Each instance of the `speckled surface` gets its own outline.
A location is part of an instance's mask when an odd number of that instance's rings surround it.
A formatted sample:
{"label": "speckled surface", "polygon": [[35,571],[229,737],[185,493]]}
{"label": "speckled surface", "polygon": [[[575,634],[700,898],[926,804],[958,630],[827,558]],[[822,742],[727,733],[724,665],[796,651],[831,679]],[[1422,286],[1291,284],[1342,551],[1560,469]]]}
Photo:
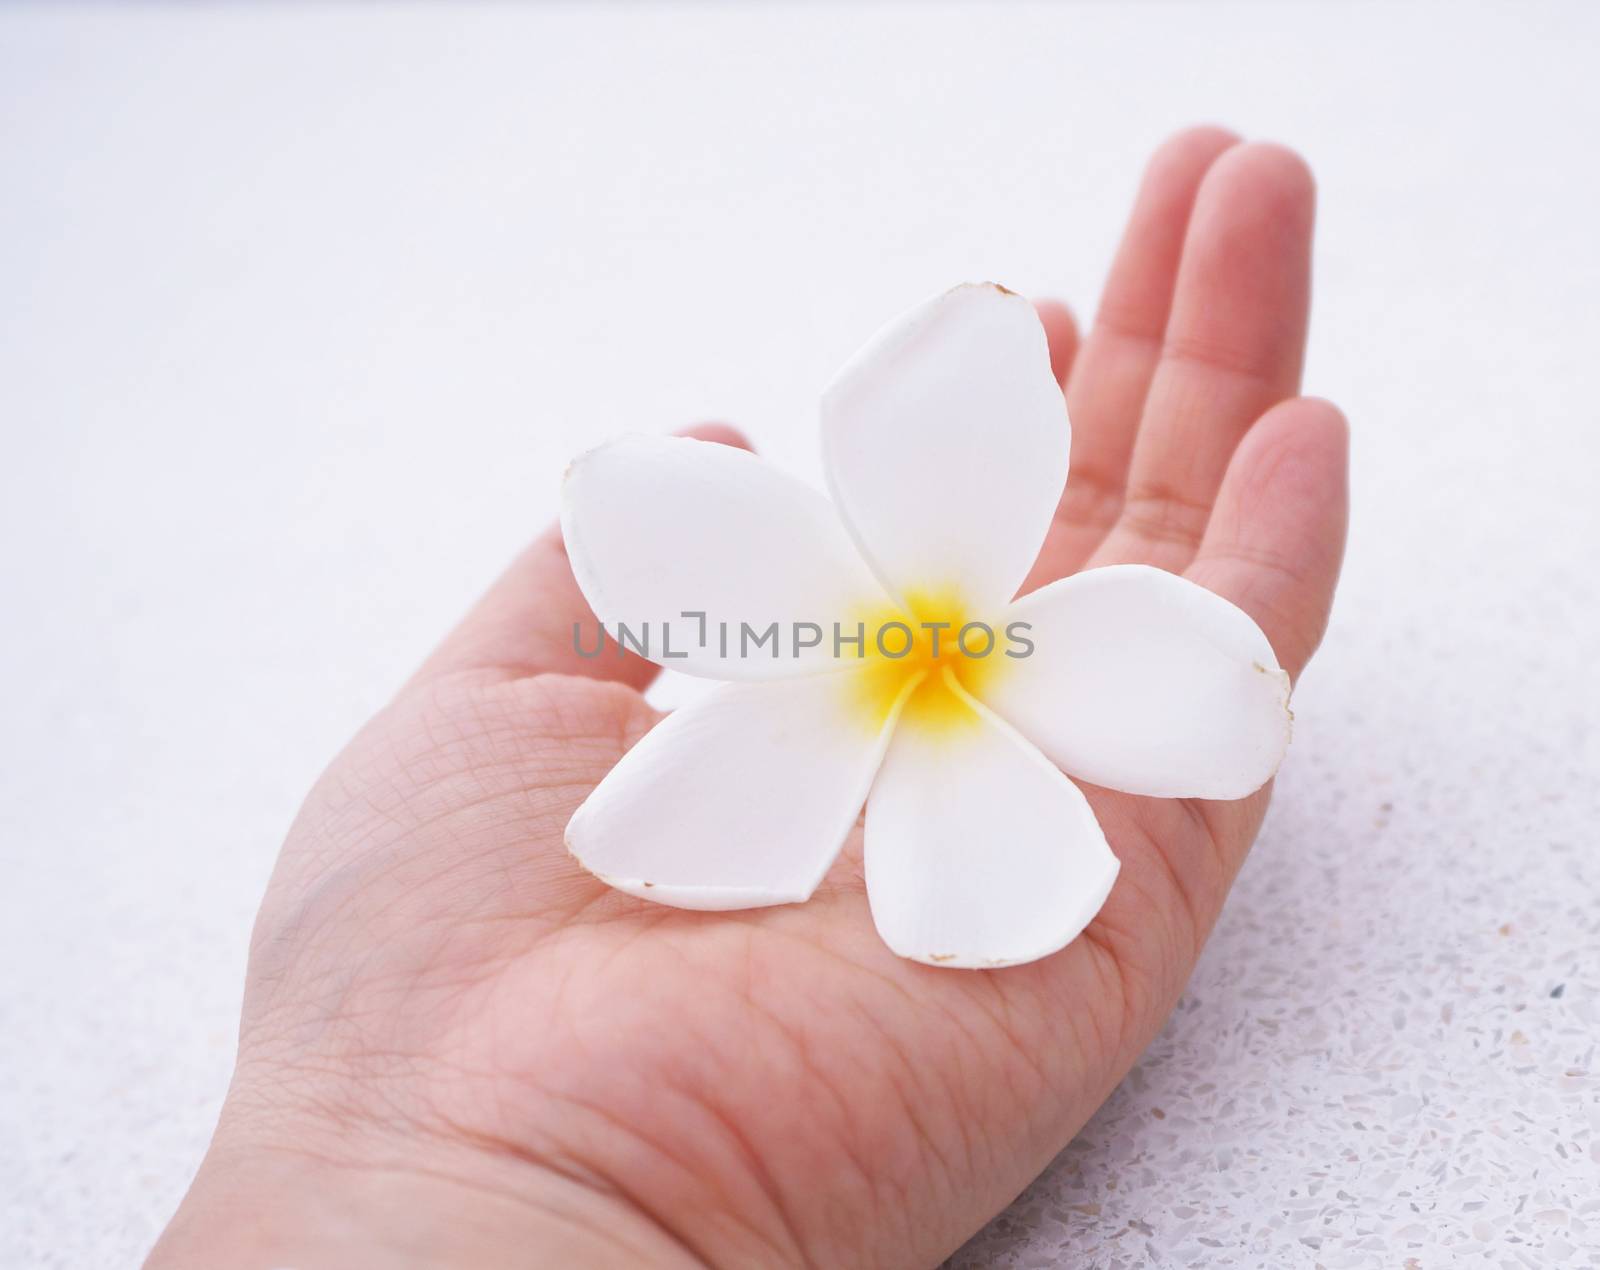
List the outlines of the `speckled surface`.
{"label": "speckled surface", "polygon": [[[1403,717],[1382,712],[1389,736],[1356,774],[1340,775],[1308,762],[1286,782],[1270,827],[1178,1012],[1120,1089],[1043,1177],[951,1262],[952,1267],[1298,1265],[1427,1267],[1460,1263],[1518,1267],[1600,1264],[1600,942],[1592,820],[1594,745],[1551,765],[1552,791],[1518,798],[1484,777],[1497,763],[1491,752],[1453,773],[1430,772],[1404,756]],[[1319,729],[1315,744],[1356,741],[1354,718]]]}
{"label": "speckled surface", "polygon": [[990,277],[1090,307],[1144,153],[1172,126],[1207,117],[1302,147],[1322,182],[1316,316],[1307,387],[1340,401],[1355,424],[1355,521],[1348,572],[1328,644],[1297,697],[1297,737],[1271,817],[1178,1012],[1127,1081],[1044,1176],[951,1261],[952,1267],[1556,1267],[1600,1265],[1600,680],[1591,664],[1600,640],[1600,250],[1596,247],[1599,9],[1585,7],[1141,6],[1008,9],[336,9],[0,10],[0,556],[5,697],[0,723],[0,1266],[88,1269],[135,1265],[188,1184],[226,1083],[249,921],[279,839],[309,780],[550,510],[564,459],[610,433],[730,417],[779,462],[815,477],[814,394],[879,318],[958,278]]}

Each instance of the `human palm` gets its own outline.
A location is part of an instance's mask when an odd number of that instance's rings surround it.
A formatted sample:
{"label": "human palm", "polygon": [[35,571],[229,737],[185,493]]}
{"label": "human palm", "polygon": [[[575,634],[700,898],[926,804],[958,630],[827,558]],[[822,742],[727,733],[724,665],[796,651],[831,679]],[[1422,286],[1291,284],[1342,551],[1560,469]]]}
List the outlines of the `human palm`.
{"label": "human palm", "polygon": [[[396,699],[328,769],[293,828],[257,921],[235,1079],[210,1157],[152,1265],[215,1264],[214,1212],[251,1210],[251,1250],[311,1270],[367,1248],[376,1265],[931,1265],[1013,1197],[1094,1111],[1157,1030],[1181,989],[1265,811],[1268,789],[1237,803],[1154,800],[1087,790],[1122,871],[1100,916],[1066,949],[1033,964],[990,971],[943,970],[897,958],[879,940],[867,908],[858,831],[808,904],[706,914],[649,904],[608,889],[566,854],[562,831],[576,806],[658,716],[639,695],[652,670],[639,659],[579,660],[569,638],[588,613],[554,532],[533,545]],[[1305,334],[1313,193],[1305,167],[1290,153],[1203,128],[1172,138],[1151,162],[1093,329],[1080,347],[1064,309],[1040,306],[1074,426],[1071,478],[1029,588],[1094,564],[1141,562],[1183,573],[1248,611],[1296,677],[1319,641],[1340,563],[1345,513],[1343,421],[1330,405],[1297,397]],[[262,1215],[307,1190],[343,1227]],[[738,444],[726,429],[697,434]]]}

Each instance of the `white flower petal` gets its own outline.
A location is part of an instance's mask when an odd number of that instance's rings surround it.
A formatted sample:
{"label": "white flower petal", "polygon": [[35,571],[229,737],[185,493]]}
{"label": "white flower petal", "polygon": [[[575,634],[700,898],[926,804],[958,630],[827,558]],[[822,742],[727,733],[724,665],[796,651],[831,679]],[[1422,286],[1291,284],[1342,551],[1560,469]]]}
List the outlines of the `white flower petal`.
{"label": "white flower petal", "polygon": [[1053,583],[1015,602],[1001,624],[1029,621],[1035,651],[984,681],[983,700],[1071,775],[1113,789],[1150,796],[1234,799],[1250,794],[1271,778],[1284,756],[1290,736],[1289,682],[1264,634],[1244,612],[1217,595],[1181,577],[1148,566],[1126,565],[1090,570]]}
{"label": "white flower petal", "polygon": [[867,803],[864,862],[871,912],[882,939],[899,955],[934,965],[979,968],[1027,962],[1055,952],[1078,935],[1102,905],[1120,868],[1082,792],[1008,725],[956,688],[969,716],[928,730],[909,719],[897,731]]}
{"label": "white flower petal", "polygon": [[901,703],[876,712],[865,708],[859,673],[845,672],[765,683],[728,684],[668,715],[627,753],[576,812],[565,831],[568,848],[585,867],[616,888],[639,897],[683,908],[734,909],[803,901],[815,890],[854,824],[883,755]]}
{"label": "white flower petal", "polygon": [[[823,495],[741,449],[687,438],[629,438],[581,455],[569,468],[563,490],[562,530],[574,575],[591,607],[611,635],[622,622],[636,637],[648,627],[650,660],[687,673],[723,679],[766,679],[836,669],[832,635],[836,620],[853,632],[858,617],[883,610],[890,601],[856,551],[834,508]],[[766,644],[742,638],[744,622],[760,637],[775,623],[777,631]],[[814,636],[795,624],[819,626],[820,644],[795,650]],[[581,649],[597,648],[596,632],[581,631]],[[704,613],[706,618],[683,617],[685,611]]]}
{"label": "white flower petal", "polygon": [[883,329],[841,372],[822,399],[823,452],[830,488],[866,559],[897,598],[914,606],[918,593],[954,594],[968,612],[988,613],[1013,597],[1037,555],[1063,489],[1068,467],[1069,429],[1062,392],[1052,374],[1043,327],[1029,301],[992,284],[968,284],[920,306]]}

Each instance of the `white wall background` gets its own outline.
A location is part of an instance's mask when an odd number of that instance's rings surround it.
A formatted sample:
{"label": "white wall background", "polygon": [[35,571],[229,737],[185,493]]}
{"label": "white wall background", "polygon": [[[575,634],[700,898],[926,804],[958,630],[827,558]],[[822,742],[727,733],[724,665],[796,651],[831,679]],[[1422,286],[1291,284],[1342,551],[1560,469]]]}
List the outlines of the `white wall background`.
{"label": "white wall background", "polygon": [[1600,399],[1600,8],[1150,5],[1010,8],[53,7],[0,9],[0,1265],[86,1267],[134,1265],[176,1203],[203,1148],[227,1077],[249,922],[282,832],[314,774],[551,510],[562,462],[607,434],[730,418],[778,462],[817,474],[811,403],[835,367],[882,318],[957,279],[992,278],[1090,310],[1144,156],[1170,129],[1206,119],[1298,146],[1319,171],[1322,199],[1309,390],[1336,398],[1354,420],[1355,518],[1348,575],[1327,649],[1299,695],[1297,740],[1271,820],[1182,1008],[1146,1060],[1049,1173],[956,1260],[958,1265],[1569,1265],[1600,1249],[1600,873],[1597,851]]}

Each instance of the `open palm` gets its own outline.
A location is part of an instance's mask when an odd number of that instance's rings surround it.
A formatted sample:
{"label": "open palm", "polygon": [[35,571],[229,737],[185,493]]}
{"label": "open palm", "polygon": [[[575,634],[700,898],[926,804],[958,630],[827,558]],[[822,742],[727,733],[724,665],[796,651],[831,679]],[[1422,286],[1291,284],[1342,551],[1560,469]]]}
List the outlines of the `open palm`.
{"label": "open palm", "polygon": [[[639,659],[583,661],[571,651],[572,624],[589,613],[554,533],[534,544],[397,698],[330,767],[293,828],[261,911],[253,946],[237,1072],[210,1156],[152,1265],[215,1264],[217,1211],[235,1216],[232,1238],[273,1265],[931,1265],[994,1214],[1072,1137],[1150,1040],[1180,992],[1264,813],[1269,790],[1237,803],[1152,800],[1087,791],[1123,870],[1101,914],[1067,949],[1034,964],[993,971],[946,971],[898,959],[879,940],[867,909],[858,832],[807,904],[712,915],[660,907],[611,891],[568,857],[561,834],[575,807],[658,716],[639,696],[653,669]],[[1297,397],[1305,339],[1313,192],[1306,167],[1290,152],[1201,128],[1172,138],[1152,160],[1092,330],[1081,347],[1064,309],[1040,306],[1074,425],[1071,477],[1029,588],[1095,564],[1142,562],[1185,574],[1248,611],[1296,677],[1320,639],[1340,564],[1345,522],[1345,427],[1331,405]],[[317,1225],[318,1203],[344,1220]],[[696,435],[739,443],[726,429]]]}

